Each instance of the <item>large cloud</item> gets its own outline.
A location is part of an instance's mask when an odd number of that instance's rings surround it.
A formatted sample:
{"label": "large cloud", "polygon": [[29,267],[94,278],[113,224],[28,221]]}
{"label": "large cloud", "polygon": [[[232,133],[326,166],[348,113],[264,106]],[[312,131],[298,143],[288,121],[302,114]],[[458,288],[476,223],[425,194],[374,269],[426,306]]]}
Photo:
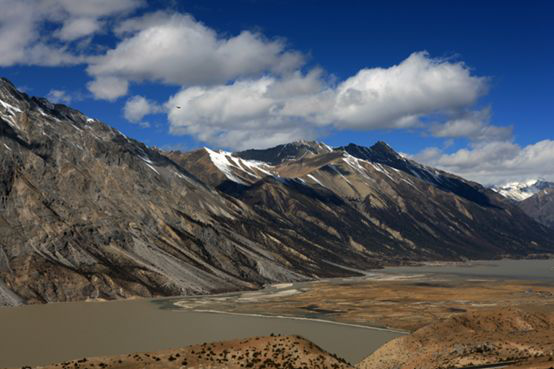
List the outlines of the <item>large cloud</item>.
{"label": "large cloud", "polygon": [[[493,126],[477,112],[471,113],[472,106],[487,89],[487,79],[472,74],[470,69],[461,62],[431,58],[426,52],[416,52],[400,63],[387,68],[366,68],[337,84],[321,70],[306,72],[303,53],[288,49],[284,40],[264,38],[261,34],[247,30],[234,35],[222,35],[186,14],[159,11],[138,17],[126,17],[146,2],[141,0],[25,0],[0,0],[3,11],[0,15],[0,65],[25,64],[56,65],[83,63],[93,79],[86,85],[95,98],[113,101],[128,94],[131,83],[152,82],[180,86],[181,90],[168,101],[170,129],[173,134],[189,134],[208,143],[236,148],[249,144],[260,147],[298,138],[312,138],[323,131],[334,129],[370,130],[421,127],[440,137],[479,136],[485,138],[510,134],[509,129]],[[116,46],[96,55],[75,53],[77,43],[84,44],[106,27],[120,39]],[[143,116],[157,111],[139,108],[138,101],[131,100],[123,112],[133,123],[138,115],[131,112],[140,110]],[[429,116],[447,116],[448,123],[429,123]],[[40,30],[46,24],[55,31],[42,36]]]}
{"label": "large cloud", "polygon": [[[17,64],[38,65],[62,65],[82,63],[86,61],[86,56],[76,55],[68,50],[69,46],[67,43],[93,34],[100,31],[105,19],[131,12],[144,4],[144,0],[121,0],[117,1],[107,0],[0,0],[0,66],[9,66]],[[42,32],[46,24],[54,25],[55,32]]]}
{"label": "large cloud", "polygon": [[554,181],[554,140],[544,140],[533,144],[522,147],[510,141],[499,141],[475,144],[471,147],[458,150],[452,153],[445,153],[437,148],[430,148],[412,157],[415,159],[457,174],[484,184],[497,184],[517,180],[535,179],[539,177]]}
{"label": "large cloud", "polygon": [[363,69],[354,76],[341,83],[336,90],[336,99],[334,116],[342,128],[366,129],[383,128],[402,128],[414,125],[420,117],[434,113],[457,111],[473,104],[486,91],[486,79],[470,75],[470,71],[463,63],[431,58],[424,51],[412,54],[400,64],[387,68],[375,68]]}
{"label": "large cloud", "polygon": [[287,51],[283,42],[279,40],[267,40],[260,34],[244,31],[234,37],[222,37],[212,30],[188,15],[159,12],[123,22],[116,31],[124,39],[113,49],[108,51],[105,55],[92,59],[88,69],[89,73],[97,78],[114,77],[131,81],[158,81],[166,84],[187,86],[194,85],[209,85],[220,84],[240,78],[254,76],[267,72],[278,75],[292,71],[299,67],[303,60],[302,55],[296,52]]}
{"label": "large cloud", "polygon": [[193,87],[184,89],[170,99],[165,106],[169,109],[169,119],[171,123],[171,131],[175,134],[190,134],[200,140],[222,146],[241,149],[251,147],[266,147],[303,138],[313,138],[315,134],[315,127],[305,119],[310,113],[319,114],[317,108],[300,103],[322,89],[317,72],[303,76],[296,74],[283,80],[267,77],[255,80],[238,81],[230,85],[207,87]]}
{"label": "large cloud", "polygon": [[403,128],[423,125],[421,118],[439,113],[452,114],[473,105],[486,89],[486,80],[472,75],[464,64],[430,58],[424,51],[411,55],[400,64],[387,68],[377,68],[365,69],[335,86],[325,80],[321,71],[315,70],[305,75],[300,72],[288,75],[236,81],[231,84],[208,87],[191,87],[183,89],[167,102],[172,133],[190,134],[203,141],[234,148],[244,148],[244,135],[249,137],[248,144],[258,147],[284,142],[291,137],[282,132],[294,132],[294,136],[303,134],[313,136],[314,132],[327,128],[368,130],[380,128]]}
{"label": "large cloud", "polygon": [[43,0],[55,9],[55,13],[50,16],[53,20],[62,22],[62,26],[55,35],[62,40],[67,41],[75,40],[98,32],[105,24],[105,18],[130,12],[145,4],[143,0],[62,0]]}

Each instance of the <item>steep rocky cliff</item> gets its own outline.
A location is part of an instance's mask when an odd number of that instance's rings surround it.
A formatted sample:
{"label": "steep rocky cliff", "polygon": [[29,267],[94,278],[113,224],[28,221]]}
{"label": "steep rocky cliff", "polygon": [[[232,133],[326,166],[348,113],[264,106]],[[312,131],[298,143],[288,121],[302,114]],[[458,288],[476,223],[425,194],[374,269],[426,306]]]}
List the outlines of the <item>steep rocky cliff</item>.
{"label": "steep rocky cliff", "polygon": [[545,189],[530,197],[520,202],[519,205],[525,213],[526,212],[530,216],[539,222],[554,229],[554,188],[548,188],[550,189]]}

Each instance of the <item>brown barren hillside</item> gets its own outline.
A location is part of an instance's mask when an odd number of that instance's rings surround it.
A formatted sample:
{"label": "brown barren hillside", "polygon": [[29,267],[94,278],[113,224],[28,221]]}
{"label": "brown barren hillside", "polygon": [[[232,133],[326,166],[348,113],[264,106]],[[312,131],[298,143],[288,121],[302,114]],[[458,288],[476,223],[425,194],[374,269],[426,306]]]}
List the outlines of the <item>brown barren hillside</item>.
{"label": "brown barren hillside", "polygon": [[476,365],[492,364],[502,362],[514,362],[518,364],[508,364],[523,367],[549,367],[554,365],[554,314],[530,313],[511,308],[469,313],[442,320],[424,327],[408,336],[401,337],[389,342],[356,366],[360,369],[457,368]]}
{"label": "brown barren hillside", "polygon": [[329,368],[338,369],[353,368],[347,363],[341,359],[324,351],[311,342],[298,336],[272,336],[270,337],[255,337],[250,339],[211,343],[206,343],[183,348],[166,350],[154,353],[137,353],[106,357],[85,358],[41,367],[47,369],[91,369],[104,368],[137,369],[141,368],[158,369],[191,368],[233,369],[246,368],[281,368],[286,369],[301,368],[318,369]]}
{"label": "brown barren hillside", "polygon": [[382,141],[368,147],[355,145],[333,148],[317,142],[300,141],[265,149],[231,153],[203,148],[190,153],[166,152],[127,137],[115,129],[70,107],[26,95],[8,81],[0,78],[0,305],[159,296],[196,295],[256,289],[268,284],[360,275],[357,271],[417,261],[492,259],[509,256],[522,257],[554,252],[554,230],[541,225],[504,197],[476,183],[405,158]]}

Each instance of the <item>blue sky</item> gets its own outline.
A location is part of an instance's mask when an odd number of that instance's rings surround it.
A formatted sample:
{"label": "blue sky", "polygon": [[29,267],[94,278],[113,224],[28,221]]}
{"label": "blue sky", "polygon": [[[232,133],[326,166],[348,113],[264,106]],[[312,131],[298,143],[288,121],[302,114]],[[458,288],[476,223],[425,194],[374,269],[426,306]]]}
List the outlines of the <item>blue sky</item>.
{"label": "blue sky", "polygon": [[554,46],[554,7],[550,1],[532,1],[510,4],[498,1],[483,2],[405,1],[374,3],[359,1],[245,1],[37,0],[0,0],[1,9],[11,9],[0,16],[0,73],[31,95],[44,96],[70,105],[150,145],[187,150],[205,145],[228,150],[269,146],[297,139],[318,139],[336,147],[351,142],[367,145],[382,139],[401,152],[427,163],[485,183],[495,183],[539,177],[554,180],[554,92]]}

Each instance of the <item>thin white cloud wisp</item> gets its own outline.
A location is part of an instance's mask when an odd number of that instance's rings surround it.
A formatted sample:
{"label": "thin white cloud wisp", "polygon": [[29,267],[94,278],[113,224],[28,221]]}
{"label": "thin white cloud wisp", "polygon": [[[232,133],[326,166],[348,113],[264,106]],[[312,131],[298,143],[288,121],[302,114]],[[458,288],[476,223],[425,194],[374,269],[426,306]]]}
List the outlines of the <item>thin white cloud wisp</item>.
{"label": "thin white cloud wisp", "polygon": [[414,159],[476,181],[488,185],[505,183],[512,181],[522,181],[530,179],[543,178],[547,180],[554,180],[554,140],[544,140],[525,146],[521,146],[509,141],[499,141],[475,144],[471,147],[458,150],[452,153],[445,153],[441,150],[436,148],[429,148],[414,156]]}

